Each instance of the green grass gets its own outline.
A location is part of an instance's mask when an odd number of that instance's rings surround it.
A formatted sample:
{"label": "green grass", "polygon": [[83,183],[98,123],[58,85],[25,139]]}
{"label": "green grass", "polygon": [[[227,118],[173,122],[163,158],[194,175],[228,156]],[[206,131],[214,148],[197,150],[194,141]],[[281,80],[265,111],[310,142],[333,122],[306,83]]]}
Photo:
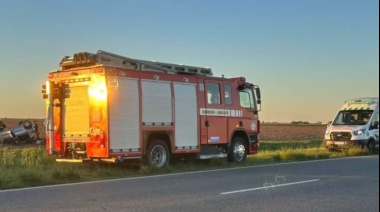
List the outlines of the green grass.
{"label": "green grass", "polygon": [[279,142],[281,141],[275,142],[271,141],[265,142],[260,142],[260,149],[259,153],[249,157],[255,161],[272,162],[278,162],[301,161],[309,160],[326,159],[344,157],[358,156],[369,155],[370,153],[366,148],[354,147],[350,149],[341,151],[330,151],[322,146],[322,140],[312,140],[308,141]]}
{"label": "green grass", "polygon": [[303,148],[301,149],[308,148],[317,148],[321,147],[322,141],[320,140],[312,140],[308,141],[262,141],[260,144],[260,150],[275,150],[290,149],[294,149]]}
{"label": "green grass", "polygon": [[162,169],[156,169],[144,166],[128,166],[117,164],[105,164],[97,163],[89,164],[57,163],[54,158],[46,156],[45,148],[34,148],[16,149],[0,148],[0,189],[7,189],[46,185],[88,181],[126,177],[144,176],[192,171],[197,171],[244,166],[251,166],[284,162],[324,159],[363,155],[369,155],[368,149],[354,148],[340,152],[331,152],[321,146],[322,141],[318,140],[311,141],[277,142],[270,141],[261,143],[259,153],[248,156],[246,162],[242,164],[232,164],[223,159],[198,160],[192,159],[182,159],[171,163],[171,165]]}

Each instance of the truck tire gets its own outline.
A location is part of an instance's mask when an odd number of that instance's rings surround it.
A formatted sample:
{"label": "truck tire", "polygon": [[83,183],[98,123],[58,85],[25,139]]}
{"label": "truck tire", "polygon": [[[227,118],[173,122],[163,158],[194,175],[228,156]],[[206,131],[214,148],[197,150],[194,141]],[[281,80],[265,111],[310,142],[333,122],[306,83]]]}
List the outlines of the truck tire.
{"label": "truck tire", "polygon": [[28,120],[24,120],[22,123],[22,126],[26,129],[31,129],[33,125],[32,126],[32,122]]}
{"label": "truck tire", "polygon": [[246,160],[247,154],[247,147],[246,143],[244,139],[240,137],[235,137],[232,142],[231,145],[229,153],[227,158],[229,162],[240,163],[244,162]]}
{"label": "truck tire", "polygon": [[148,166],[156,168],[161,168],[167,166],[169,163],[170,158],[170,154],[169,149],[165,142],[164,142],[160,140],[155,140],[151,142],[150,141],[149,147],[148,147],[145,161]]}

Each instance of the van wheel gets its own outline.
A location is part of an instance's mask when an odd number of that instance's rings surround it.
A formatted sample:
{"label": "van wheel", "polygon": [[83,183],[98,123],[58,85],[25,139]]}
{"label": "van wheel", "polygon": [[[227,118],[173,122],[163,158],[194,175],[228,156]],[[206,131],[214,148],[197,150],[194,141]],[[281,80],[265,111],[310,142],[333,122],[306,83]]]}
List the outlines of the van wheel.
{"label": "van wheel", "polygon": [[369,152],[374,153],[376,152],[376,145],[374,140],[370,140],[367,146],[367,147],[369,151]]}
{"label": "van wheel", "polygon": [[170,157],[170,153],[168,147],[165,142],[164,142],[160,140],[156,140],[152,142],[151,142],[148,148],[146,156],[146,162],[148,166],[157,168],[161,168],[168,165],[169,163]]}
{"label": "van wheel", "polygon": [[247,156],[247,147],[246,143],[244,139],[240,137],[235,137],[232,142],[231,145],[230,150],[228,154],[228,158],[227,158],[229,162],[241,163],[245,161]]}

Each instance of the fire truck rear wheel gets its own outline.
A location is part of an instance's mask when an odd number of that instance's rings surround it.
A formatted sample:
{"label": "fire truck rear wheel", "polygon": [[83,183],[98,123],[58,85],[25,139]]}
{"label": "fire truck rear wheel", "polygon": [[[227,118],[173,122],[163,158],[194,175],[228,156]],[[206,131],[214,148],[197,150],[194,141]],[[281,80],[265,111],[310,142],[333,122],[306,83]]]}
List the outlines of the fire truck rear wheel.
{"label": "fire truck rear wheel", "polygon": [[245,161],[247,156],[247,147],[246,143],[244,139],[240,137],[235,137],[232,142],[231,145],[230,150],[228,154],[228,161],[231,162],[240,163]]}
{"label": "fire truck rear wheel", "polygon": [[170,158],[170,154],[169,149],[165,142],[164,142],[160,140],[154,140],[156,141],[152,141],[149,145],[146,156],[146,160],[145,160],[148,166],[154,167],[157,168],[161,168],[167,165],[168,165]]}

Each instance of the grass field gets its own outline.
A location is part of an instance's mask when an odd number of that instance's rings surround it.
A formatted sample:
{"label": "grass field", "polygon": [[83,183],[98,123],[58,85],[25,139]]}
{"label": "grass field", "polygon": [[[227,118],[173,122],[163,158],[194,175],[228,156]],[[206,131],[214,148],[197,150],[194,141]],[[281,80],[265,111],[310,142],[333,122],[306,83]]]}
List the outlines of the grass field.
{"label": "grass field", "polygon": [[44,147],[38,147],[14,149],[8,148],[0,148],[0,189],[7,189],[56,184],[116,178],[152,175],[190,171],[195,171],[242,166],[251,166],[265,164],[284,162],[334,158],[350,156],[367,155],[369,154],[368,150],[359,148],[341,152],[330,152],[321,146],[321,140],[313,140],[309,141],[277,141],[261,142],[260,152],[255,155],[249,156],[244,164],[233,164],[229,163],[224,159],[200,160],[178,160],[173,162],[170,166],[158,170],[143,166],[130,166],[118,164],[67,164],[55,162],[54,158],[46,156]]}

